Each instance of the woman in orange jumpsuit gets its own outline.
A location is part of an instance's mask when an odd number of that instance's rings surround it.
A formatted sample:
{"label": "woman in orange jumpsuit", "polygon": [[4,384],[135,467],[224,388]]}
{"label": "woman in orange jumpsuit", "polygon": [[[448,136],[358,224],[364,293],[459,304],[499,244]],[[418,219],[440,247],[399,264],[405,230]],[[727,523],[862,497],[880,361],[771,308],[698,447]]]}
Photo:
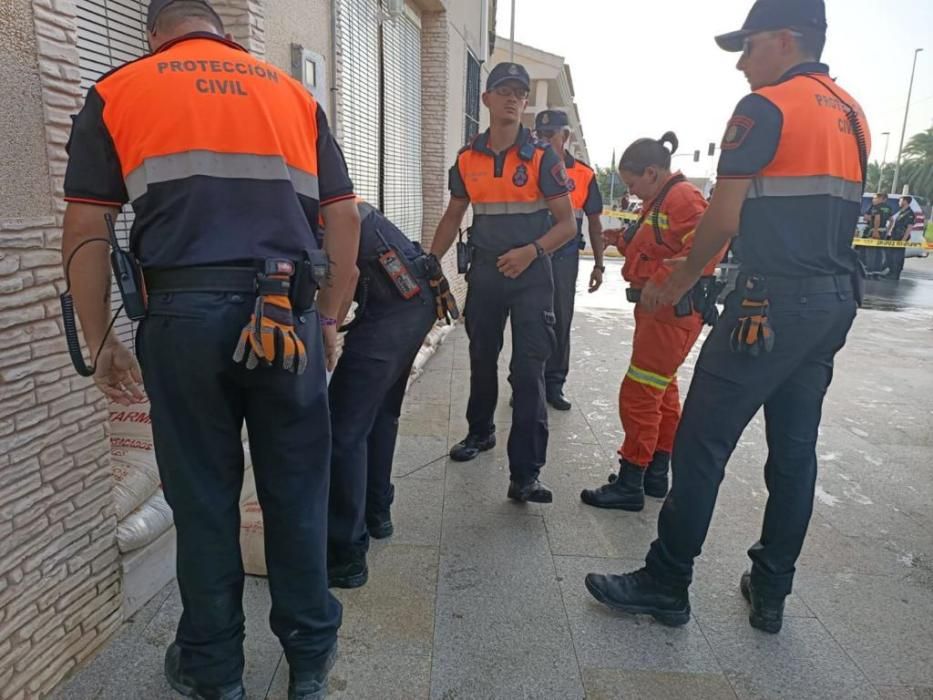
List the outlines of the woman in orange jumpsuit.
{"label": "woman in orange jumpsuit", "polygon": [[[659,285],[670,273],[670,260],[686,256],[692,244],[694,231],[707,206],[706,198],[679,172],[671,173],[671,158],[678,145],[677,137],[669,131],[660,140],[639,139],[625,151],[619,165],[620,174],[630,191],[645,201],[639,220],[624,230],[610,230],[603,232],[607,245],[616,245],[625,258],[622,276],[631,284],[626,296],[636,303],[634,314],[636,321],[631,362],[620,388],[619,409],[625,436],[620,450],[620,474],[610,476],[609,483],[593,490],[584,490],[581,495],[583,502],[596,507],[638,511],[643,510],[645,494],[662,499],[667,494],[670,458],[681,409],[676,374],[700,335],[703,319],[694,300],[702,295],[689,295],[677,307],[667,306],[650,313],[637,303],[641,290],[649,280]],[[700,285],[708,285],[710,280],[705,278]]]}

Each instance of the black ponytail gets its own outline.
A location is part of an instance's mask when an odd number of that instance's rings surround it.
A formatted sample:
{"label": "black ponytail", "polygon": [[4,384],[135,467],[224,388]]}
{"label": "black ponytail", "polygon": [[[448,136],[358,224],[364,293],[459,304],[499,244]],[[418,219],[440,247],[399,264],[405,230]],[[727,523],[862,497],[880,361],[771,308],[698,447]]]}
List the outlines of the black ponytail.
{"label": "black ponytail", "polygon": [[668,131],[658,140],[647,138],[638,139],[627,148],[620,159],[619,169],[639,175],[643,174],[648,167],[658,167],[666,170],[670,169],[672,155],[676,152],[679,145],[679,140],[674,132]]}

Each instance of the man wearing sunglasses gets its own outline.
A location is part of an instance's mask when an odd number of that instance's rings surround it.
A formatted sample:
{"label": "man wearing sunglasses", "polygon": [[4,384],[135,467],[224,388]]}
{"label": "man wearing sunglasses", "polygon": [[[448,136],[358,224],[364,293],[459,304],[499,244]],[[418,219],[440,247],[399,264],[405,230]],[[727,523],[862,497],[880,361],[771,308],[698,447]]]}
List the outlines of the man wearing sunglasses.
{"label": "man wearing sunglasses", "polygon": [[564,163],[567,173],[578,236],[552,254],[555,291],[554,296],[555,328],[557,344],[545,368],[546,402],[559,411],[571,410],[571,403],[564,397],[563,390],[569,369],[571,327],[579,266],[579,253],[584,247],[582,233],[584,216],[588,221],[589,236],[595,260],[589,281],[589,292],[595,292],[602,284],[604,270],[601,216],[603,204],[595,174],[590,166],[572,156],[566,147],[572,134],[567,113],[559,110],[545,110],[536,115],[535,131],[538,138],[549,143]]}
{"label": "man wearing sunglasses", "polygon": [[851,246],[860,210],[870,139],[864,113],[856,101],[830,78],[828,67],[820,62],[827,27],[823,0],[758,0],[741,30],[716,37],[721,49],[743,53],[737,64],[754,91],[740,102],[723,136],[717,191],[696,230],[694,248],[662,286],[646,285],[641,302],[648,307],[677,302],[696,282],[704,267],[735,234],[741,266],[737,289],[701,350],[673,448],[673,487],[659,515],[658,538],[652,544],[643,569],[623,576],[588,575],[585,586],[602,604],[629,612],[649,614],[668,625],[684,625],[690,618],[689,590],[695,561],[705,540],[727,461],[750,420],[763,406],[768,450],[764,473],[769,493],[759,540],[748,549],[752,569],[740,577],[740,591],[750,605],[751,626],[771,634],[781,630],[785,597],[791,592],[795,571],[812,512],[817,471],[816,444],[824,396],[832,379],[834,356],[845,344],[860,294],[857,257]]}
{"label": "man wearing sunglasses", "polygon": [[548,433],[544,370],[555,343],[551,254],[567,243],[576,235],[565,167],[551,146],[536,141],[520,121],[527,104],[530,81],[525,67],[514,63],[500,63],[491,70],[482,99],[490,115],[490,128],[461,150],[450,172],[451,200],[432,241],[431,252],[440,259],[453,244],[468,206],[473,206],[473,222],[469,230],[469,256],[468,291],[464,313],[470,344],[470,396],[467,409],[469,435],[449,452],[454,461],[468,461],[496,445],[494,417],[498,396],[498,361],[506,322],[511,316],[512,350],[509,381],[513,391],[513,419],[508,445],[510,476],[508,498],[520,502],[551,503],[553,494],[538,479],[546,460]]}

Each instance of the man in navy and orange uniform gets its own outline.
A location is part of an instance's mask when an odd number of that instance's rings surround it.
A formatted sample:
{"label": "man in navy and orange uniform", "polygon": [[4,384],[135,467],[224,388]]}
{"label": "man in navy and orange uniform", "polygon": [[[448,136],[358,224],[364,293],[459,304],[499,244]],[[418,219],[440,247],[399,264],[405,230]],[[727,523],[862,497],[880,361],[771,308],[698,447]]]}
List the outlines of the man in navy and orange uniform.
{"label": "man in navy and orange uniform", "polygon": [[741,266],[737,291],[729,297],[722,317],[702,348],[676,437],[673,454],[673,486],[659,516],[658,537],[652,545],[643,570],[622,576],[588,575],[585,585],[600,602],[625,611],[651,614],[665,624],[684,625],[690,618],[689,594],[694,562],[705,540],[725,466],[747,424],[763,405],[769,454],[764,468],[768,497],[760,539],[748,551],[753,567],[740,578],[740,590],[751,606],[749,624],[766,632],[778,633],[812,511],[817,470],[816,443],[824,395],[832,379],[834,356],[844,345],[857,308],[861,280],[852,241],[859,215],[870,140],[864,113],[855,100],[829,77],[828,67],[819,62],[827,34],[823,0],[757,0],[742,30],[716,38],[722,49],[743,52],[737,66],[746,76],[754,92],[740,102],[724,136],[717,189],[697,229],[693,249],[662,285],[646,284],[641,301],[650,307],[673,302],[693,286],[704,267],[736,232]]}
{"label": "man in navy and orange uniform", "polygon": [[587,220],[589,236],[594,257],[594,266],[589,278],[589,292],[594,292],[601,286],[604,274],[602,227],[600,218],[603,208],[603,202],[594,171],[589,165],[571,155],[567,149],[571,132],[567,113],[559,110],[546,110],[537,114],[535,128],[538,138],[551,144],[558,156],[564,160],[578,235],[551,255],[555,287],[554,302],[556,346],[545,367],[546,401],[557,410],[570,410],[572,404],[564,397],[563,390],[569,369],[571,328],[579,265],[579,253],[584,247],[582,231],[584,216]]}
{"label": "man in navy and orange uniform", "polygon": [[[331,487],[329,501],[328,542],[328,573],[331,587],[354,588],[364,585],[368,579],[367,553],[371,537],[379,540],[390,536],[394,530],[390,512],[396,490],[391,479],[401,410],[411,370],[424,339],[438,318],[437,301],[432,291],[432,279],[446,286],[438,260],[424,254],[422,248],[378,210],[360,198],[361,235],[357,266],[361,276],[352,295],[357,304],[353,321],[348,326],[341,356],[329,386],[332,433]],[[384,264],[387,254],[399,262],[390,266],[405,275],[404,284],[395,285]]]}
{"label": "man in navy and orange uniform", "polygon": [[[246,422],[265,528],[272,607],[270,621],[285,650],[290,667],[289,700],[320,698],[335,655],[342,608],[327,588],[326,538],[330,445],[325,364],[333,364],[338,310],[353,272],[359,237],[359,218],[343,156],[329,131],[323,110],[300,84],[223,37],[223,24],[205,0],[152,0],[147,23],[152,54],[105,75],[91,90],[72,130],[65,186],[64,256],[92,238],[105,237],[104,213],[116,214],[126,201],[136,212],[129,244],[143,271],[148,289],[148,313],[137,331],[136,348],[151,409],[153,434],[162,483],[178,532],[177,577],[184,609],[164,666],[170,685],[187,697],[243,699],[243,572],[239,542],[239,500],[243,476],[242,424]],[[139,369],[132,354],[108,330],[109,274],[106,245],[81,248],[71,274],[75,300],[89,347],[103,346],[94,381],[109,398],[122,402],[139,399]],[[326,224],[325,250],[330,259],[330,275],[311,273],[323,259],[315,238],[319,213]],[[321,285],[315,309],[313,276]]]}
{"label": "man in navy and orange uniform", "polygon": [[494,414],[498,396],[497,366],[506,322],[511,316],[513,348],[509,379],[513,393],[513,420],[508,447],[510,474],[509,498],[521,502],[551,503],[552,494],[538,479],[546,460],[548,429],[543,368],[554,347],[553,287],[550,254],[568,242],[576,233],[564,165],[550,146],[536,142],[520,121],[527,102],[530,80],[523,65],[501,62],[490,73],[482,99],[490,113],[490,128],[462,150],[450,172],[451,200],[434,236],[431,251],[440,259],[453,243],[467,208],[472,204],[474,217],[468,238],[471,255],[465,316],[470,345],[471,379],[467,413],[469,435],[451,450],[450,457],[456,461],[467,461],[496,445]]}

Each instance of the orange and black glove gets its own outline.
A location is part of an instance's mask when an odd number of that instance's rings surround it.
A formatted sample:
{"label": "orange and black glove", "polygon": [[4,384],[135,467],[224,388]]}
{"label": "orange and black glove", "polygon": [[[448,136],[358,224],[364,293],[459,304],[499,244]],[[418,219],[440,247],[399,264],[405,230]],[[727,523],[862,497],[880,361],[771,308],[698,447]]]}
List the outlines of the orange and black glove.
{"label": "orange and black glove", "polygon": [[287,260],[267,260],[264,274],[257,275],[257,298],[251,319],[243,329],[233,357],[235,362],[245,362],[246,369],[253,369],[260,364],[267,367],[276,366],[297,374],[303,373],[307,366],[307,355],[305,346],[295,332],[293,311],[289,296],[291,280],[294,273],[294,264]]}
{"label": "orange and black glove", "polygon": [[426,272],[430,288],[435,300],[437,318],[449,325],[452,320],[456,320],[461,316],[455,298],[451,292],[448,280],[443,272],[440,264],[435,255],[427,255]]}
{"label": "orange and black glove", "polygon": [[769,353],[773,348],[776,337],[768,319],[769,302],[762,278],[752,277],[747,280],[741,305],[742,313],[739,317],[730,338],[730,346],[732,351],[738,353],[747,353],[752,357],[756,357],[763,353]]}

